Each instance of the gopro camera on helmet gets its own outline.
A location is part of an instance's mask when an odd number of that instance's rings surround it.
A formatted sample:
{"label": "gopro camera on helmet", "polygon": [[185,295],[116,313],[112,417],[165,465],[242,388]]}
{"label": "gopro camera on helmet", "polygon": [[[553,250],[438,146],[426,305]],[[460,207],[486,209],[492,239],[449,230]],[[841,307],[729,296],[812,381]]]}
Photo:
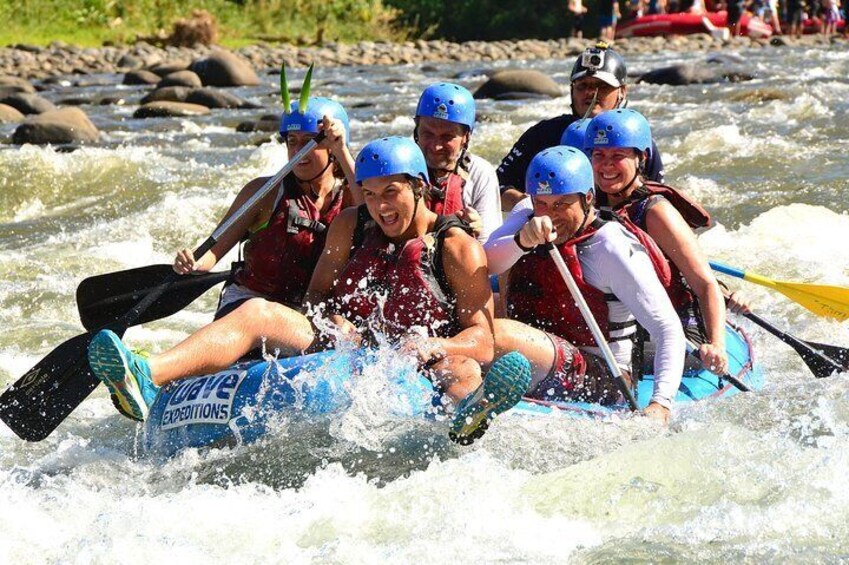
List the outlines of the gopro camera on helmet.
{"label": "gopro camera on helmet", "polygon": [[593,71],[598,71],[604,66],[606,50],[595,47],[594,48],[588,49],[582,54],[581,65],[588,70]]}

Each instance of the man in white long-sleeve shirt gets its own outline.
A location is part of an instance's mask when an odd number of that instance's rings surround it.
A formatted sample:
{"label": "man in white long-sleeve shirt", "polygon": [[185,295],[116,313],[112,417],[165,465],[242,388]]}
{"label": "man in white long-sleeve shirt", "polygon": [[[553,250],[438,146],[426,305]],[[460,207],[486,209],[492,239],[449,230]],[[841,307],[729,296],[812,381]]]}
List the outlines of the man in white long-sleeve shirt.
{"label": "man in white long-sleeve shirt", "polygon": [[471,153],[468,149],[476,118],[475,102],[471,93],[462,86],[451,83],[437,83],[427,87],[420,97],[416,110],[414,138],[424,154],[433,185],[429,207],[437,213],[446,215],[455,214],[469,222],[478,240],[483,244],[494,229],[501,224],[501,203],[498,180],[494,167],[484,159]]}
{"label": "man in white long-sleeve shirt", "polygon": [[518,350],[531,361],[534,376],[527,396],[547,400],[577,400],[607,404],[621,402],[621,397],[594,341],[557,269],[541,245],[551,242],[559,249],[606,337],[616,360],[624,372],[631,372],[632,339],[638,321],[658,344],[654,360],[655,388],[645,414],[666,422],[682,376],[686,342],[678,318],[659,277],[669,273],[651,240],[647,240],[653,256],[622,223],[599,221],[593,208],[593,173],[587,156],[571,147],[559,146],[545,150],[534,157],[526,175],[525,189],[531,197],[519,202],[501,227],[494,232],[485,246],[490,272],[498,275],[510,269],[507,286],[504,290],[509,319],[498,319],[495,324],[496,352]]}

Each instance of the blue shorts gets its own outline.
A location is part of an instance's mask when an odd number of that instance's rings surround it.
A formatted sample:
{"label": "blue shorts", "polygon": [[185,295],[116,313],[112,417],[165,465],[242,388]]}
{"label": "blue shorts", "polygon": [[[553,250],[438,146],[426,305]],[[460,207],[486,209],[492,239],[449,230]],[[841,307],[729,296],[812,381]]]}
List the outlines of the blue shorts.
{"label": "blue shorts", "polygon": [[599,16],[599,26],[602,28],[608,27],[615,26],[616,22],[616,17],[613,15],[609,16]]}

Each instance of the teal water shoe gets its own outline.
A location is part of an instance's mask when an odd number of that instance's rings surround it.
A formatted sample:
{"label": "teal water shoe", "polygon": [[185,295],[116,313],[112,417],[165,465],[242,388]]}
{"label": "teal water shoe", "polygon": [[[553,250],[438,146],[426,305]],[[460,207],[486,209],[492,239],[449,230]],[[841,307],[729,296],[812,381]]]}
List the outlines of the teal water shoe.
{"label": "teal water shoe", "polygon": [[144,357],[129,350],[112,330],[102,330],[95,335],[88,348],[88,359],[93,372],[108,388],[115,406],[123,415],[135,420],[144,421],[159,389],[152,381],[149,365]]}
{"label": "teal water shoe", "polygon": [[500,357],[492,366],[484,378],[482,385],[459,403],[450,427],[449,438],[462,445],[469,445],[484,434],[491,420],[514,406],[519,402],[531,383],[531,371],[529,361],[517,350]]}

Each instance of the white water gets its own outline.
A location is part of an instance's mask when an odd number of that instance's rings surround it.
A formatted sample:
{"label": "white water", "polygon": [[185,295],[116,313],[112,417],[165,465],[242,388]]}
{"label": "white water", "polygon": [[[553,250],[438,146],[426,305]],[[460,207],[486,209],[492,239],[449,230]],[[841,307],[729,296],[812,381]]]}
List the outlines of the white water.
{"label": "white water", "polygon": [[[677,410],[668,430],[634,417],[601,422],[540,419],[499,420],[473,448],[457,448],[445,438],[444,424],[392,420],[377,381],[358,388],[353,408],[311,424],[284,417],[273,435],[257,445],[202,452],[188,451],[168,462],[139,454],[140,430],[115,412],[101,386],[47,441],[25,444],[0,423],[0,562],[146,562],[177,559],[210,562],[515,562],[707,561],[840,562],[849,554],[849,375],[816,380],[792,350],[746,322],[768,380],[764,391]],[[244,181],[281,165],[284,153],[276,143],[254,148],[251,136],[235,133],[214,120],[122,122],[128,111],[91,108],[107,135],[107,146],[67,154],[34,147],[0,149],[0,385],[13,382],[61,341],[80,332],[72,293],[84,276],[169,260],[176,248],[203,240]],[[749,84],[681,87],[635,86],[631,104],[649,115],[666,162],[669,181],[693,192],[715,215],[720,225],[700,237],[711,258],[775,278],[849,286],[849,225],[846,102],[849,53],[838,51],[765,50],[744,54],[763,78]],[[405,67],[322,70],[322,79],[337,81],[316,93],[340,96],[346,105],[375,101],[379,106],[351,110],[355,148],[376,135],[409,133],[416,92],[467,67],[445,65],[438,74]],[[491,118],[476,129],[474,148],[495,163],[520,133],[538,119],[567,110],[566,98],[543,102],[481,102],[480,111]],[[849,347],[848,325],[821,319],[767,289],[728,279],[730,286],[743,289],[761,315],[804,339]],[[176,316],[127,332],[130,343],[160,351],[209,320],[216,296],[212,292]],[[564,83],[570,62],[533,63]],[[675,59],[655,55],[634,58],[633,69],[644,70]],[[248,114],[221,113],[229,126]],[[259,99],[273,85],[269,84],[245,94]]]}

